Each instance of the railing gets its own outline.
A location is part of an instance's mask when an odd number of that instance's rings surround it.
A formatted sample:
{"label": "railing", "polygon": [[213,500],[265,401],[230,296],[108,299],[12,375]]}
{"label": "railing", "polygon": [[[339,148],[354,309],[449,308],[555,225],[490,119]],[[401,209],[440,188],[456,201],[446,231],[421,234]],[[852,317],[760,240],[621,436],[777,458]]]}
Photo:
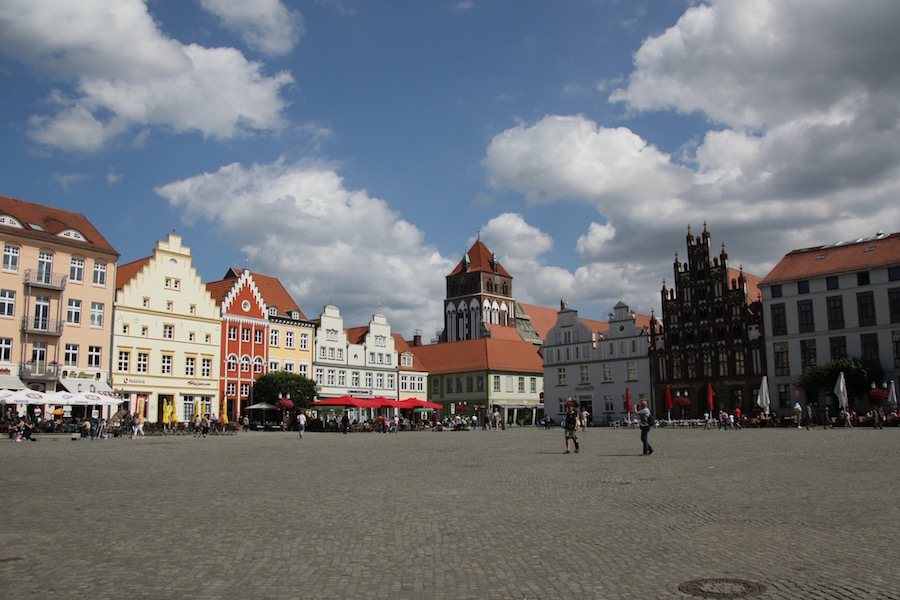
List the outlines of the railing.
{"label": "railing", "polygon": [[52,319],[40,317],[23,317],[21,323],[21,331],[30,334],[39,334],[55,336],[61,336],[63,328],[64,321],[60,319]]}
{"label": "railing", "polygon": [[55,380],[59,379],[60,368],[58,364],[42,362],[43,361],[29,361],[20,363],[19,370],[19,376],[23,379],[36,379]]}
{"label": "railing", "polygon": [[29,269],[24,272],[25,284],[33,286],[59,290],[65,289],[68,276],[63,274],[55,273],[50,273],[35,269]]}

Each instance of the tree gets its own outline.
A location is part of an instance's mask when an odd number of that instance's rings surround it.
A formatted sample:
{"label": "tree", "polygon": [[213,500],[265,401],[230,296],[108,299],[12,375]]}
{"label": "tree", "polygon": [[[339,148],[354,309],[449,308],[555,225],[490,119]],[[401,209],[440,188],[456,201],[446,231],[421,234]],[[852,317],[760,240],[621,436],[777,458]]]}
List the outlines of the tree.
{"label": "tree", "polygon": [[884,379],[884,373],[882,365],[878,361],[864,360],[857,358],[844,358],[808,368],[793,382],[794,386],[803,389],[809,402],[817,403],[820,392],[832,392],[840,374],[843,371],[846,381],[849,395],[853,398],[868,398],[867,393],[872,381],[879,382]]}
{"label": "tree", "polygon": [[253,391],[254,402],[266,402],[276,405],[280,399],[289,397],[293,403],[293,410],[308,408],[315,397],[316,389],[315,382],[301,375],[280,371],[274,371],[259,377],[254,384]]}

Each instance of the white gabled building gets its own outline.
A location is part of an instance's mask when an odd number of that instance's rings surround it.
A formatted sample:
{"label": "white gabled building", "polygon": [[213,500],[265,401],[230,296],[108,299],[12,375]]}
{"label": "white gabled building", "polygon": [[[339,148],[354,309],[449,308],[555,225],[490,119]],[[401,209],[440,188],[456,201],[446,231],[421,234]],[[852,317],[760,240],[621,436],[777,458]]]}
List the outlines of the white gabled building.
{"label": "white gabled building", "polygon": [[544,362],[544,414],[559,421],[565,412],[565,402],[571,398],[591,414],[591,424],[603,424],[630,418],[626,410],[626,397],[630,393],[633,407],[645,399],[653,406],[649,351],[649,317],[633,313],[625,303],[620,301],[616,305],[608,323],[578,318],[578,312],[563,305],[558,314],[557,321],[545,338],[542,351]]}
{"label": "white gabled building", "polygon": [[151,256],[118,267],[113,343],[113,385],[129,402],[128,407],[133,411],[140,411],[148,422],[162,422],[170,418],[171,410],[180,421],[189,420],[198,402],[201,412],[217,417],[219,413],[218,391],[219,387],[221,320],[220,309],[192,266],[191,250],[183,244],[180,236],[169,234],[166,241],[159,241]]}
{"label": "white gabled building", "polygon": [[345,329],[339,309],[333,305],[327,305],[320,316],[315,337],[315,353],[313,367],[318,399],[332,398],[347,395],[364,398],[369,397],[383,397],[394,400],[398,399],[398,388],[397,384],[398,368],[397,352],[389,323],[384,314],[376,313],[368,326]]}

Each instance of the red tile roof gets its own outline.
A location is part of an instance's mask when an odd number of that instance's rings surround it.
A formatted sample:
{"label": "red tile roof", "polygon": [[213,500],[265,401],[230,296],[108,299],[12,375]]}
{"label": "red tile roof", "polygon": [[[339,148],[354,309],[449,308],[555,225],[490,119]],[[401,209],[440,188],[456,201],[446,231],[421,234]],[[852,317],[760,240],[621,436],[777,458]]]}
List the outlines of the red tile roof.
{"label": "red tile roof", "polygon": [[[469,262],[468,272],[494,272],[491,263],[493,255],[479,238],[468,252],[467,255]],[[452,276],[466,271],[465,264],[465,259],[462,259],[448,276]],[[496,264],[497,268],[497,274],[507,277],[511,277],[498,260]]]}
{"label": "red tile roof", "polygon": [[769,285],[777,283],[882,267],[900,265],[900,233],[894,233],[888,236],[881,234],[873,237],[816,247],[794,250],[784,256],[768,275],[760,281],[760,285]]}
{"label": "red tile roof", "polygon": [[[7,197],[0,195],[0,216],[8,215],[14,218],[22,225],[23,229],[8,225],[0,225],[0,232],[14,232],[19,235],[31,238],[87,248],[97,251],[115,255],[118,259],[118,253],[83,214],[66,210]],[[62,237],[57,234],[70,229],[74,230],[83,235],[87,242],[68,237]]]}
{"label": "red tile roof", "polygon": [[413,371],[424,372],[427,370],[415,354],[411,344],[404,340],[400,334],[393,333],[392,335],[398,355],[404,353],[410,353],[413,357],[413,362],[412,367],[404,367],[400,363],[399,368],[400,371]]}
{"label": "red tile roof", "polygon": [[348,343],[353,344],[361,344],[365,342],[365,338],[369,331],[368,325],[366,326],[360,326],[348,328],[345,328]]}
{"label": "red tile roof", "polygon": [[[747,302],[750,303],[758,301],[761,299],[761,293],[759,287],[762,278],[758,276],[743,272],[744,279],[746,284],[746,290]],[[731,280],[737,281],[742,271],[731,268],[728,269],[729,279],[729,287]]]}
{"label": "red tile roof", "polygon": [[116,271],[116,289],[121,289],[146,266],[149,264],[151,257],[147,257],[122,265],[118,265]]}
{"label": "red tile roof", "polygon": [[[277,308],[277,315],[284,317],[289,317],[292,310],[298,311],[300,319],[307,320],[306,316],[283,286],[278,278],[257,273],[249,272],[263,300],[268,308],[273,306]],[[207,290],[219,305],[224,300],[242,273],[241,269],[231,268],[227,271],[224,279],[206,284]]]}
{"label": "red tile roof", "polygon": [[534,345],[527,342],[501,339],[484,338],[480,339],[416,346],[411,349],[430,374],[442,374],[482,370],[543,374],[543,362]]}
{"label": "red tile roof", "polygon": [[524,303],[519,303],[519,305],[528,316],[531,322],[541,339],[545,340],[549,332],[556,323],[557,319],[558,310]]}

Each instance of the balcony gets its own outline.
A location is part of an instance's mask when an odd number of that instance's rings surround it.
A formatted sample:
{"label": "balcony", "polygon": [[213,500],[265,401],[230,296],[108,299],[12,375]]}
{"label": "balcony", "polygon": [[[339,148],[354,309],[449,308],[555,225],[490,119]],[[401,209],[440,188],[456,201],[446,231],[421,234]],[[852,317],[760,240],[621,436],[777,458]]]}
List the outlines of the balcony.
{"label": "balcony", "polygon": [[63,274],[55,273],[49,273],[34,269],[29,269],[24,272],[25,284],[29,286],[55,290],[63,290],[65,289],[68,276]]}
{"label": "balcony", "polygon": [[60,319],[51,319],[39,317],[24,317],[21,321],[21,331],[27,334],[31,334],[44,335],[58,337],[62,335],[64,321]]}
{"label": "balcony", "polygon": [[30,361],[19,364],[19,378],[25,380],[58,380],[60,371],[59,365],[54,363],[48,363],[41,361]]}

